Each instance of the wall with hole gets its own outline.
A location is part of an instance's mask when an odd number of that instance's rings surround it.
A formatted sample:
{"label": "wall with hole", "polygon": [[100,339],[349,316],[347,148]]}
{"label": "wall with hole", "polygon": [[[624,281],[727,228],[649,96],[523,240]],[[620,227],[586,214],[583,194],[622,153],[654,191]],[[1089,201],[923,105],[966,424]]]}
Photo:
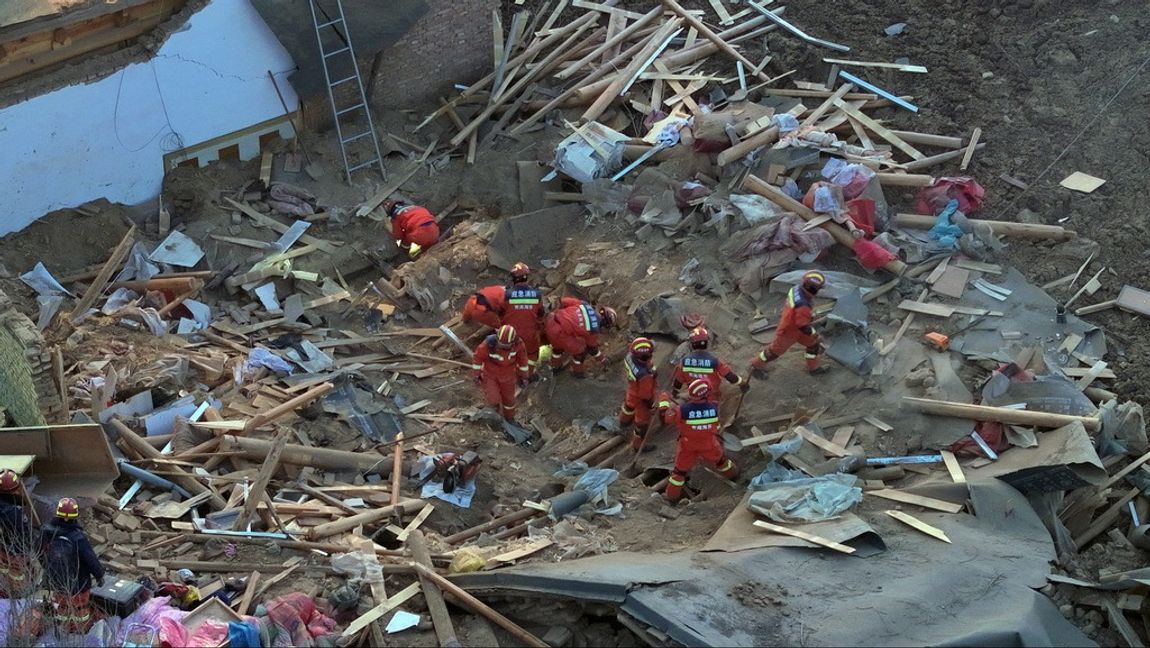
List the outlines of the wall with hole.
{"label": "wall with hole", "polygon": [[167,40],[150,61],[131,65],[100,81],[67,87],[0,110],[0,177],[5,178],[5,209],[0,218],[0,235],[20,230],[47,212],[75,206],[100,197],[127,204],[140,204],[159,194],[165,167],[164,156],[282,116],[285,112],[267,72],[273,72],[290,111],[298,109],[298,98],[287,80],[295,63],[247,0],[213,0]]}

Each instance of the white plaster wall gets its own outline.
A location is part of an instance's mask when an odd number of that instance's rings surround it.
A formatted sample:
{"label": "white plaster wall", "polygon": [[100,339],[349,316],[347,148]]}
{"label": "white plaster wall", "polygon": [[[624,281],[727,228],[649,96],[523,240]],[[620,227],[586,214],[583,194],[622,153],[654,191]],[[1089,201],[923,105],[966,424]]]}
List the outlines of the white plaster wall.
{"label": "white plaster wall", "polygon": [[282,115],[283,110],[267,72],[273,71],[290,110],[298,108],[298,98],[285,77],[295,68],[294,62],[247,0],[215,0],[192,16],[179,32],[172,35],[152,60],[132,65],[101,81],[68,87],[0,110],[0,235],[21,229],[46,213],[103,197],[115,202],[137,204],[156,197],[162,185],[164,154]]}

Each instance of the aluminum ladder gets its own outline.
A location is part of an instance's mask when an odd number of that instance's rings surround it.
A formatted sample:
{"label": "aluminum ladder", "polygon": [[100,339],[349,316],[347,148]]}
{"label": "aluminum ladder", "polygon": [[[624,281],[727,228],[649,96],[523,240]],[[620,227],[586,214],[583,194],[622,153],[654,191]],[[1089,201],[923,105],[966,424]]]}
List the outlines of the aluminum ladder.
{"label": "aluminum ladder", "polygon": [[[348,184],[352,183],[352,174],[356,171],[377,166],[381,174],[386,176],[382,156],[355,56],[341,0],[328,0],[328,6],[334,5],[334,10],[330,12],[321,5],[324,0],[308,0],[312,16],[329,98],[332,108],[335,125]],[[341,107],[337,100],[337,88],[354,82],[359,102]],[[349,145],[360,142],[349,158]],[[370,138],[371,149],[364,145],[363,140]],[[366,127],[360,126],[361,122],[366,122]],[[345,135],[345,130],[350,130],[351,134]],[[333,76],[339,77],[333,82]]]}

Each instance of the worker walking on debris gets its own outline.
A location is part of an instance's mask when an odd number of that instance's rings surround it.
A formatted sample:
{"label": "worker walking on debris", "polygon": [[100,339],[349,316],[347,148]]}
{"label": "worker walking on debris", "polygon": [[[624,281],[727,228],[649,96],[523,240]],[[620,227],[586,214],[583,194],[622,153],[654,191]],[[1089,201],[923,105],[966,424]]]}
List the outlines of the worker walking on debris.
{"label": "worker walking on debris", "polygon": [[393,236],[401,248],[409,251],[413,256],[437,243],[440,236],[439,226],[433,214],[424,207],[410,204],[399,200],[388,200],[384,206],[386,211],[392,222],[392,230]]}
{"label": "worker walking on debris", "polygon": [[504,324],[493,334],[487,336],[476,348],[474,352],[472,368],[476,382],[480,385],[487,403],[500,408],[500,412],[505,420],[514,423],[516,412],[516,386],[526,386],[529,371],[527,353],[523,342],[513,327]]}
{"label": "worker walking on debris", "polygon": [[58,501],[54,520],[46,525],[42,532],[42,555],[46,576],[46,586],[52,592],[55,621],[60,631],[76,634],[86,633],[92,622],[92,611],[90,603],[90,591],[93,584],[103,585],[104,570],[86,535],[79,524],[80,510],[76,499],[63,498]]}
{"label": "worker walking on debris", "polygon": [[31,559],[33,544],[33,525],[25,510],[22,484],[18,475],[10,469],[0,470],[0,595],[9,598],[23,598],[31,594],[29,590],[29,580],[31,573]]}
{"label": "worker walking on debris", "polygon": [[571,367],[573,376],[580,379],[585,378],[586,372],[585,360],[589,357],[595,358],[600,356],[598,335],[600,331],[615,326],[616,314],[612,308],[604,307],[596,308],[590,304],[574,297],[563,297],[560,303],[560,307],[548,315],[545,321],[545,332],[548,340],[553,348],[550,364],[553,371],[559,371],[564,368],[567,355],[571,357]]}
{"label": "worker walking on debris", "polygon": [[502,319],[506,311],[507,287],[500,285],[493,285],[482,288],[471,295],[464,307],[462,318],[464,323],[474,322],[493,329],[499,328],[503,323]]}
{"label": "worker walking on debris", "polygon": [[739,376],[724,362],[708,350],[711,336],[707,329],[701,326],[697,326],[690,331],[688,339],[691,351],[679,361],[674,373],[671,396],[677,398],[681,389],[696,380],[705,380],[718,400],[721,392],[721,378],[734,385],[740,385],[740,389],[745,392],[749,389],[749,384]]}
{"label": "worker walking on debris", "polygon": [[529,378],[534,378],[539,354],[541,333],[545,311],[541,294],[538,289],[527,283],[531,272],[529,266],[522,262],[516,262],[510,272],[512,284],[505,289],[503,324],[512,326],[523,341],[527,352],[529,367]]}
{"label": "worker walking on debris", "polygon": [[659,409],[663,422],[677,424],[678,440],[673,469],[663,496],[673,504],[681,499],[689,473],[700,460],[714,467],[723,478],[732,479],[738,475],[738,468],[725,454],[719,438],[719,405],[717,396],[706,379],[696,379],[687,386],[687,401],[681,404],[675,403],[666,392],[661,395]]}
{"label": "worker walking on debris", "polygon": [[756,378],[765,379],[768,365],[779,357],[795,344],[801,344],[805,349],[805,361],[807,370],[812,373],[821,373],[827,369],[820,366],[820,359],[824,350],[819,336],[812,326],[814,298],[826,283],[825,275],[817,271],[811,271],[804,274],[799,285],[790,288],[783,312],[777,327],[774,340],[758,354],[751,364],[751,373]]}
{"label": "worker walking on debris", "polygon": [[619,419],[620,428],[626,433],[627,428],[633,426],[631,437],[631,447],[637,451],[645,446],[644,440],[649,430],[651,415],[655,405],[657,385],[657,371],[653,364],[654,342],[647,337],[639,337],[631,342],[628,355],[623,359],[627,377],[627,388]]}

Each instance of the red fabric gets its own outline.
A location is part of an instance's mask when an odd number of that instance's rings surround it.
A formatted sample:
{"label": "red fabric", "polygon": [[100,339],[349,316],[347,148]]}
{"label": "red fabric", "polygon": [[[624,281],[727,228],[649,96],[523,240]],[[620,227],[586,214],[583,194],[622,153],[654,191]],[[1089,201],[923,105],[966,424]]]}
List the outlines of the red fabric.
{"label": "red fabric", "polygon": [[286,630],[291,637],[293,645],[314,645],[310,639],[332,633],[337,626],[335,621],[318,610],[314,601],[304,593],[293,592],[272,600],[266,606],[268,618],[276,625]]}
{"label": "red fabric", "polygon": [[[1004,427],[1001,423],[993,422],[979,422],[975,427],[975,431],[979,434],[991,449],[998,453],[1005,451],[1010,445],[1006,437]],[[972,437],[966,436],[952,444],[949,449],[957,456],[976,457],[985,457],[985,454]]]}
{"label": "red fabric", "polygon": [[847,202],[846,207],[849,217],[854,224],[865,233],[868,238],[874,236],[875,232],[875,226],[876,206],[874,200],[863,198],[857,198]]}
{"label": "red fabric", "polygon": [[564,306],[548,315],[545,321],[545,332],[548,340],[560,355],[564,353],[579,356],[599,347],[598,334],[586,330],[579,313],[581,301],[575,299],[575,305]]}
{"label": "red fabric", "polygon": [[506,310],[505,293],[505,287],[496,285],[484,287],[477,292],[485,298],[488,306],[481,305],[475,293],[470,296],[463,310],[463,322],[477,322],[491,328],[497,328],[502,325],[502,317]]}
{"label": "red fabric", "polygon": [[402,210],[392,221],[392,231],[394,239],[409,247],[413,242],[423,248],[428,248],[436,243],[440,235],[439,228],[434,217],[426,208],[419,206],[412,206]]}
{"label": "red fabric", "polygon": [[[813,314],[809,303],[801,302],[792,299],[788,299],[786,303],[778,325],[776,330],[778,335],[791,335],[792,331],[799,332],[799,330],[810,326],[813,319]],[[793,291],[801,290],[796,287],[791,290]]]}
{"label": "red fabric", "polygon": [[[700,459],[716,467],[723,463],[724,455],[723,448],[717,436],[719,429],[718,422],[708,425],[690,425],[682,414],[682,406],[673,406],[664,413],[664,422],[676,424],[678,432],[678,439],[674,467],[676,472],[686,475]],[[718,411],[718,403],[710,403],[709,406]]]}
{"label": "red fabric", "polygon": [[968,215],[978,211],[984,201],[985,191],[978,182],[969,177],[945,177],[936,179],[932,186],[923,189],[916,195],[915,209],[918,214],[935,214],[943,208],[952,199],[958,199],[958,210]]}
{"label": "red fabric", "polygon": [[481,380],[481,388],[485,401],[489,405],[502,407],[505,413],[509,410],[513,415],[516,404],[516,382],[514,378],[509,379],[503,376],[497,376],[490,374],[484,374]]}
{"label": "red fabric", "polygon": [[791,347],[798,344],[808,349],[817,347],[819,340],[817,335],[804,333],[798,328],[792,327],[785,330],[780,326],[776,333],[775,337],[767,348],[768,352],[776,356],[781,356]]}
{"label": "red fabric", "polygon": [[859,263],[865,268],[869,270],[875,270],[883,267],[888,263],[896,259],[895,254],[884,248],[871,240],[863,239],[857,239],[854,243],[853,248]]}

